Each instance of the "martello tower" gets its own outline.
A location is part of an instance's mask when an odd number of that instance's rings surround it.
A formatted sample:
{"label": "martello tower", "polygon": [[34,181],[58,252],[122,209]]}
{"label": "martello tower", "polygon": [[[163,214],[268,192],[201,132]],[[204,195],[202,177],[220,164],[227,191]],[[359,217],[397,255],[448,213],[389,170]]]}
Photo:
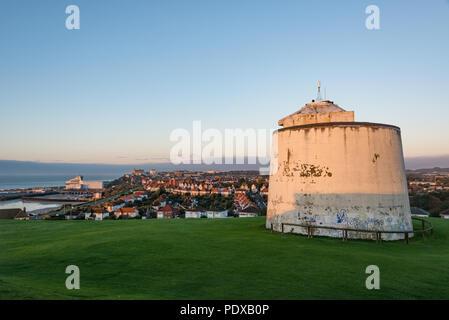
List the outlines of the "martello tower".
{"label": "martello tower", "polygon": [[[280,127],[273,135],[273,150],[271,158],[270,180],[266,226],[281,232],[281,223],[304,224],[320,226],[350,227],[354,229],[396,231],[413,231],[404,164],[400,129],[392,125],[354,121],[354,112],[345,110],[328,100],[317,101],[313,100],[298,111],[278,121]],[[317,228],[313,231],[318,235],[341,237],[341,231]],[[348,236],[352,238],[372,237],[370,233],[350,232]],[[403,234],[383,234],[384,239],[392,240],[402,238]],[[305,227],[289,227],[289,232],[306,233]],[[319,91],[317,100],[322,99]]]}

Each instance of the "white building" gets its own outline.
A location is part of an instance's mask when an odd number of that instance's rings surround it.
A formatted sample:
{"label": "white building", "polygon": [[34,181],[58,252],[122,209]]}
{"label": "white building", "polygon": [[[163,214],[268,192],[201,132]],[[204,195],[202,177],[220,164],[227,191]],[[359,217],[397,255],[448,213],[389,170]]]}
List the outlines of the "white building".
{"label": "white building", "polygon": [[251,206],[247,207],[248,208],[238,210],[238,214],[239,218],[255,217],[258,216],[258,209],[255,207]]}
{"label": "white building", "polygon": [[85,181],[83,180],[83,176],[78,176],[74,178],[67,181],[66,182],[66,190],[94,190],[103,189],[103,181]]}
{"label": "white building", "polygon": [[189,209],[185,211],[185,218],[200,218],[203,216],[207,216],[207,211],[204,209],[199,207],[195,207],[193,208],[189,208]]}
{"label": "white building", "polygon": [[96,212],[95,215],[95,220],[100,221],[108,217],[109,217],[109,212]]}
{"label": "white building", "polygon": [[207,217],[210,218],[226,218],[228,216],[228,212],[227,210],[219,211],[209,211],[208,209],[207,213]]}
{"label": "white building", "polygon": [[227,210],[219,211],[207,210],[199,207],[195,207],[193,208],[189,208],[189,209],[185,211],[185,218],[200,218],[204,217],[211,218],[225,218],[229,215]]}

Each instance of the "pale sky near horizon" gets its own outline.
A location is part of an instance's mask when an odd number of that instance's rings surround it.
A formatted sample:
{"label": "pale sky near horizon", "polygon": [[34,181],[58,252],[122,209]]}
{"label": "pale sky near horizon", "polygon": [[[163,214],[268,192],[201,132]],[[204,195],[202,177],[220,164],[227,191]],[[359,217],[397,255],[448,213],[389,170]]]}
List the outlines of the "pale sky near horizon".
{"label": "pale sky near horizon", "polygon": [[[405,157],[449,154],[449,36],[449,0],[414,1],[390,0],[350,1],[236,1],[149,1],[139,0],[121,1],[51,0],[43,1],[1,0],[0,5],[0,136],[0,159],[54,162],[105,163],[167,162],[170,147],[169,134],[178,127],[191,131],[193,120],[201,120],[203,128],[276,129],[277,120],[297,110],[316,96],[316,84],[319,79],[327,91],[327,98],[346,109],[355,111],[356,120],[392,124],[401,127]],[[79,5],[81,29],[69,31],[65,27],[65,7],[72,4]],[[380,8],[380,30],[367,30],[365,8],[373,4]]]}

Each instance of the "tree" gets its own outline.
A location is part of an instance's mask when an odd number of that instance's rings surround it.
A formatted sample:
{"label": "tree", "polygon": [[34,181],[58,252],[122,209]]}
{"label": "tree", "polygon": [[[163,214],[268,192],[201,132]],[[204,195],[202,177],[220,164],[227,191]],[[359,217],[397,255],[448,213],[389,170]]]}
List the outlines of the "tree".
{"label": "tree", "polygon": [[434,196],[430,196],[429,207],[430,205],[430,211],[429,209],[430,214],[434,217],[438,217],[441,210],[441,207],[443,203],[439,198]]}

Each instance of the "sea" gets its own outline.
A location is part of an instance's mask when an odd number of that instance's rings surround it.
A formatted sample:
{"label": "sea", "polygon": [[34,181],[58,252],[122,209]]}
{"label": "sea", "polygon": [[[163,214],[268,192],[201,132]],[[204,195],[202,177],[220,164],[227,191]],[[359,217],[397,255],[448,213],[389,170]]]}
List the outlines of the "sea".
{"label": "sea", "polygon": [[[66,181],[74,177],[73,175],[41,175],[19,176],[8,176],[0,175],[0,194],[7,193],[9,189],[30,188],[48,187],[65,186],[65,181]],[[24,201],[20,199],[13,199],[15,200],[0,201],[0,209],[20,208],[21,209],[26,208],[27,213],[42,213],[49,210],[58,208],[64,203],[52,202],[46,202]],[[120,177],[122,175],[118,174],[119,175],[89,175],[83,176],[85,180],[93,180],[110,181]]]}
{"label": "sea", "polygon": [[62,203],[56,203],[52,202],[52,203],[39,202],[29,201],[23,201],[20,199],[16,199],[14,200],[0,201],[0,209],[9,209],[16,208],[23,209],[25,208],[28,213],[34,213],[38,212],[42,213],[46,210],[52,209],[56,209],[62,206]]}
{"label": "sea", "polygon": [[[75,177],[75,175],[11,175],[12,176],[4,175],[0,175],[0,190],[4,189],[8,189],[48,187],[65,186],[66,181]],[[122,175],[118,174],[116,175],[84,175],[82,180],[109,181],[119,178]]]}

